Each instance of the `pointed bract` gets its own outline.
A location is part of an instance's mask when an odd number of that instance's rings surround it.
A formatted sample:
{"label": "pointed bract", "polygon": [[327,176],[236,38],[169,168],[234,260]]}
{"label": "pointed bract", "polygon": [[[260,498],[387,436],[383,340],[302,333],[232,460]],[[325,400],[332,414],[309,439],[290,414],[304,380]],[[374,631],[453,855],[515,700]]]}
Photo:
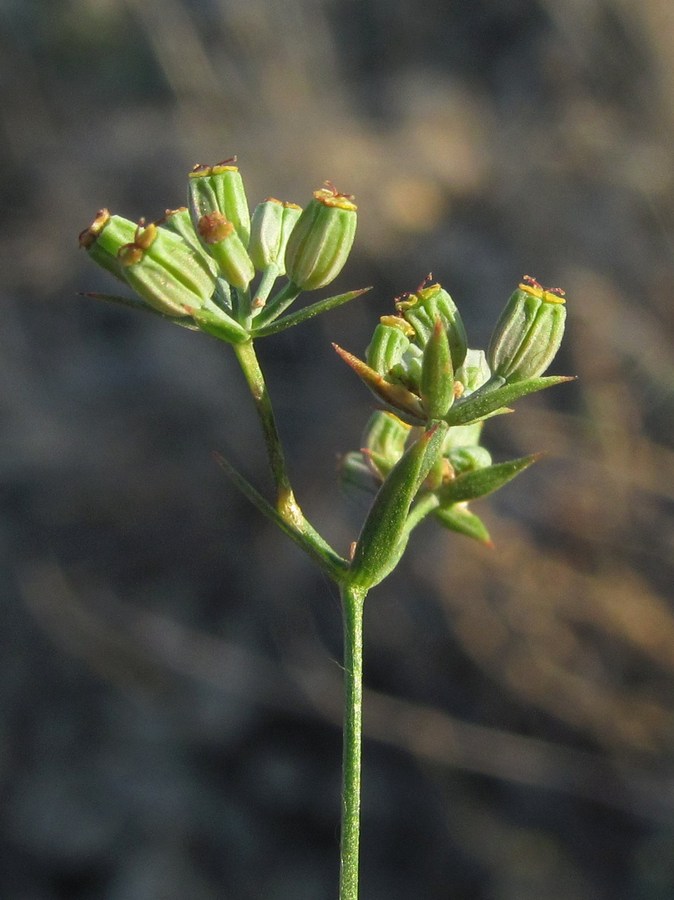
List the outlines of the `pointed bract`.
{"label": "pointed bract", "polygon": [[441,487],[437,492],[441,507],[455,503],[468,501],[488,495],[501,488],[521,472],[539,459],[541,454],[533,454],[528,456],[470,471],[461,474]]}
{"label": "pointed bract", "polygon": [[367,387],[374,393],[376,397],[390,407],[405,420],[413,424],[423,424],[426,420],[425,413],[419,397],[399,384],[391,384],[381,375],[357,357],[333,343],[334,349],[340,356],[358,375]]}
{"label": "pointed bract", "polygon": [[446,331],[439,316],[423,351],[423,359],[420,382],[421,399],[428,419],[433,420],[443,418],[447,413],[454,399],[454,382],[452,360]]}
{"label": "pointed bract", "polygon": [[465,425],[479,421],[504,409],[505,405],[524,396],[552,386],[574,380],[574,376],[551,376],[539,377],[507,385],[501,377],[495,375],[488,383],[465,399],[455,403],[446,416],[446,421],[451,425]]}
{"label": "pointed bract", "polygon": [[436,460],[441,450],[447,427],[444,423],[438,423],[428,430],[409,448],[389,474],[379,491],[363,526],[355,551],[351,567],[350,584],[367,590],[377,584],[394,569],[404,549],[408,537],[405,526],[410,507],[420,487]]}
{"label": "pointed bract", "polygon": [[489,546],[493,546],[488,530],[480,518],[467,508],[466,504],[455,503],[445,508],[441,508],[434,511],[433,515],[444,527],[455,532],[476,540]]}

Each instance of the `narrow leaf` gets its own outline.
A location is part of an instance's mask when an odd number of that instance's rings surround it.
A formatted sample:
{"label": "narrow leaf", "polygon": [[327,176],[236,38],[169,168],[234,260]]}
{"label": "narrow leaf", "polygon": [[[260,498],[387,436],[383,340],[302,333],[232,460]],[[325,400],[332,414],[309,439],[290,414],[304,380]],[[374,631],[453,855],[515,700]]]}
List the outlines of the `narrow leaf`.
{"label": "narrow leaf", "polygon": [[355,586],[367,589],[377,584],[393,570],[404,550],[408,535],[406,521],[412,502],[441,450],[447,427],[442,423],[437,423],[427,431],[410,447],[391,471],[377,494],[362,529],[354,554],[349,582]]}
{"label": "narrow leaf", "polygon": [[415,424],[425,424],[426,418],[420,399],[417,395],[406,389],[403,385],[390,383],[381,375],[357,357],[333,343],[333,347],[338,354],[356,373],[377,398],[382,401],[399,415],[405,416]]}
{"label": "narrow leaf", "polygon": [[453,401],[454,393],[454,384],[453,369],[447,333],[443,327],[441,319],[437,316],[433,330],[424,348],[421,376],[420,391],[423,404],[429,419],[439,419],[446,415]]}
{"label": "narrow leaf", "polygon": [[470,423],[484,418],[517,399],[521,397],[561,383],[575,380],[575,376],[546,376],[504,385],[490,390],[482,388],[462,400],[455,403],[444,419],[451,425],[461,425]]}
{"label": "narrow leaf", "polygon": [[256,328],[254,319],[252,331],[255,337],[265,337],[282,331],[346,303],[370,291],[372,287],[367,287],[324,299],[301,309],[287,316]]}
{"label": "narrow leaf", "polygon": [[303,550],[329,575],[337,581],[343,580],[347,562],[332,551],[328,552],[323,548],[317,547],[316,543],[282,517],[277,511],[232,465],[225,457],[214,451],[214,458],[231,481],[239,490],[259,511],[273,522]]}
{"label": "narrow leaf", "polygon": [[489,466],[459,475],[436,492],[442,508],[456,503],[471,500],[488,495],[501,488],[518,474],[539,459],[542,454],[533,454],[528,456]]}

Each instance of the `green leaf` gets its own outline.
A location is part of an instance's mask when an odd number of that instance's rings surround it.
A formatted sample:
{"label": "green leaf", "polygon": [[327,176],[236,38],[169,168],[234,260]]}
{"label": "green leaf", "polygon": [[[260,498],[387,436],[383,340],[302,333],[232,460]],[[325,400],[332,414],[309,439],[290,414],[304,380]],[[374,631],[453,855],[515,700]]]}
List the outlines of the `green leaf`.
{"label": "green leaf", "polygon": [[477,540],[489,546],[493,546],[488,530],[480,518],[465,506],[461,504],[452,504],[454,505],[435,510],[433,515],[445,528]]}
{"label": "green leaf", "polygon": [[418,491],[441,451],[447,427],[444,423],[435,423],[410,447],[391,471],[378,493],[363,526],[354,554],[349,581],[353,586],[367,590],[381,581],[395,568],[404,550],[408,535],[406,522],[410,507]]}
{"label": "green leaf", "polygon": [[545,376],[490,388],[490,382],[463,400],[456,402],[450,410],[445,418],[449,425],[465,425],[479,420],[497,412],[508,404],[521,397],[561,383],[575,380],[575,376]]}
{"label": "green leaf", "polygon": [[296,312],[267,324],[263,324],[258,327],[254,324],[257,320],[253,320],[252,334],[256,337],[264,337],[277,333],[301,323],[318,315],[333,309],[370,291],[372,287],[367,287],[324,299],[301,309]]}
{"label": "green leaf", "polygon": [[457,503],[471,500],[488,495],[501,488],[518,474],[539,459],[542,454],[534,454],[461,474],[436,491],[441,508]]}

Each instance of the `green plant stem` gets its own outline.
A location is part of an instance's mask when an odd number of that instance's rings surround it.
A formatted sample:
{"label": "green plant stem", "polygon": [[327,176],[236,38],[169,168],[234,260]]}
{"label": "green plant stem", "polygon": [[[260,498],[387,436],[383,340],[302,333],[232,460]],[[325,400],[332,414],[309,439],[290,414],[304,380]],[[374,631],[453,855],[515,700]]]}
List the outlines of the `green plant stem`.
{"label": "green plant stem", "polygon": [[267,325],[280,315],[287,307],[291,305],[301,292],[302,289],[289,280],[288,283],[276,294],[266,304],[259,312],[255,318],[255,323],[256,327],[260,327]]}
{"label": "green plant stem", "polygon": [[232,345],[251,392],[262,427],[270,465],[277,490],[277,509],[284,519],[297,527],[301,524],[302,516],[294,496],[287,471],[284,454],[269,395],[252,340],[243,343]]}
{"label": "green plant stem", "polygon": [[[339,900],[358,900],[358,890],[362,725],[363,611],[366,589],[348,584],[348,563],[334,551],[305,518],[294,496],[285,464],[284,454],[264,378],[252,341],[232,345],[249,387],[262,425],[270,464],[277,489],[277,512],[284,522],[310,545],[315,554],[328,561],[331,576],[340,587],[344,626],[344,705],[343,752],[341,854]],[[255,493],[226,461],[219,460],[248,497]],[[262,506],[264,501],[260,498],[256,505]]]}
{"label": "green plant stem", "polygon": [[306,519],[294,495],[287,470],[284,454],[264,376],[259,364],[252,340],[232,345],[251,392],[262,427],[269,461],[277,492],[276,509],[283,520],[313,546],[315,552],[324,558],[335,572],[347,570],[348,564],[322,537]]}
{"label": "green plant stem", "polygon": [[360,820],[362,725],[363,621],[363,609],[366,591],[343,583],[341,590],[344,627],[344,704],[342,794],[341,857],[339,900],[358,900],[358,887]]}

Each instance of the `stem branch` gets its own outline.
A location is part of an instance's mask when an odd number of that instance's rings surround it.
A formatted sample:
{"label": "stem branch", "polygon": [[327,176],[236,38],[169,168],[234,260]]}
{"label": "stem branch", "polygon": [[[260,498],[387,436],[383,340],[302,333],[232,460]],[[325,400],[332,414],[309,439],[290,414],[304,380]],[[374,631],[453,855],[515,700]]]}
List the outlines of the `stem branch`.
{"label": "stem branch", "polygon": [[285,463],[285,458],[271,402],[262,371],[259,364],[252,340],[232,345],[249,387],[262,427],[269,461],[277,492],[276,505],[277,512],[286,523],[314,546],[316,552],[330,564],[335,572],[347,570],[348,565],[345,559],[338,555],[306,519],[295,497]]}
{"label": "stem branch", "polygon": [[232,345],[251,392],[262,427],[270,465],[277,490],[277,510],[285,520],[299,528],[303,518],[293,493],[286,467],[284,454],[269,395],[261,368],[252,341]]}

